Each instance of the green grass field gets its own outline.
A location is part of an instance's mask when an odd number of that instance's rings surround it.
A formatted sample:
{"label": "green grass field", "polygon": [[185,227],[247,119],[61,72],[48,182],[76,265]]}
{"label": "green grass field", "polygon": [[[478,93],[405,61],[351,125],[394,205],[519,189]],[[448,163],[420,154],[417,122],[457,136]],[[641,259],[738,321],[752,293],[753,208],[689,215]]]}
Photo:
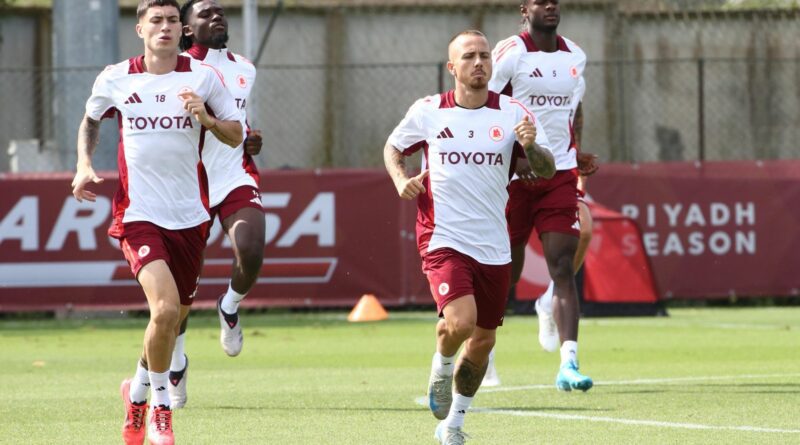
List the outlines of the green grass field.
{"label": "green grass field", "polygon": [[[800,444],[800,308],[761,308],[757,309],[674,309],[667,318],[606,318],[582,320],[580,350],[583,371],[594,378],[597,385],[587,393],[557,393],[553,384],[559,357],[539,350],[534,317],[509,317],[498,333],[497,362],[503,386],[479,391],[464,427],[476,444]],[[202,314],[191,321],[186,347],[191,361],[188,407],[175,413],[176,441],[183,444],[432,444],[436,419],[414,400],[424,395],[434,346],[433,329],[435,318],[430,313],[395,313],[390,321],[350,325],[341,313],[245,315],[245,349],[239,358],[227,358],[219,347],[217,318]],[[0,444],[121,444],[119,432],[124,411],[117,391],[120,381],[134,371],[146,319],[43,321],[0,321]]]}

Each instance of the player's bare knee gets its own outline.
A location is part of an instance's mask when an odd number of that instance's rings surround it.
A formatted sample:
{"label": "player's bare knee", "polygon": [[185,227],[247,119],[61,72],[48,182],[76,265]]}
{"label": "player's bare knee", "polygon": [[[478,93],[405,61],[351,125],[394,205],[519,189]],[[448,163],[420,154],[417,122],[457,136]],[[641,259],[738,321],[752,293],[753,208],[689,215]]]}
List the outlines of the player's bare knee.
{"label": "player's bare knee", "polygon": [[463,340],[470,338],[476,326],[476,320],[471,317],[463,317],[459,318],[455,318],[447,321],[447,332],[450,337]]}
{"label": "player's bare knee", "polygon": [[239,248],[239,260],[242,267],[247,273],[256,274],[260,271],[263,261],[263,243],[257,245],[254,243],[249,243],[246,245]]}
{"label": "player's bare knee", "polygon": [[151,313],[150,318],[151,322],[160,328],[169,329],[175,329],[178,325],[180,321],[180,311],[178,305],[165,302],[161,302],[151,307]]}
{"label": "player's bare knee", "polygon": [[562,255],[550,267],[550,275],[554,282],[558,283],[573,279],[574,275],[574,269],[573,258],[572,256]]}

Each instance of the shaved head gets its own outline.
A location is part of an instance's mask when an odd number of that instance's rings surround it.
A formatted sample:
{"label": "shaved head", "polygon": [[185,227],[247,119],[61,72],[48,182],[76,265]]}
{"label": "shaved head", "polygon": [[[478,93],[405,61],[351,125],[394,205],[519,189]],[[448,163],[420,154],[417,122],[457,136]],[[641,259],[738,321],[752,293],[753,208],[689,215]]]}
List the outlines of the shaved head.
{"label": "shaved head", "polygon": [[451,40],[448,47],[449,59],[447,65],[448,70],[454,77],[457,85],[462,84],[464,88],[472,90],[485,90],[491,76],[492,68],[491,51],[488,40],[482,32],[475,30],[466,30],[455,35]]}
{"label": "shaved head", "polygon": [[460,56],[459,50],[461,49],[459,43],[461,43],[461,40],[465,38],[481,38],[486,41],[487,49],[489,45],[488,40],[484,34],[480,31],[476,30],[465,30],[453,36],[450,41],[448,45],[448,58],[450,61],[454,61],[456,57]]}

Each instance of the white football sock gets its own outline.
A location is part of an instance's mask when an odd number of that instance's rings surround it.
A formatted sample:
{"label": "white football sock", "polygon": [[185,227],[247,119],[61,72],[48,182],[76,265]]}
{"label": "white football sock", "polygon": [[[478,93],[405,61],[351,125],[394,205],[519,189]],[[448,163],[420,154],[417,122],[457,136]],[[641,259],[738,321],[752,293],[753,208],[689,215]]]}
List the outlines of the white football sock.
{"label": "white football sock", "polygon": [[437,351],[433,356],[432,365],[432,371],[436,374],[440,376],[452,376],[454,371],[455,363],[455,356],[446,357],[442,355]]}
{"label": "white football sock", "polygon": [[175,346],[172,354],[172,358],[170,366],[170,370],[177,372],[181,371],[185,368],[186,364],[185,349],[185,332],[176,337]]}
{"label": "white football sock", "polygon": [[444,421],[446,427],[453,428],[459,428],[463,426],[464,422],[464,417],[472,402],[473,397],[467,397],[454,392],[452,403],[450,410],[447,417]]}
{"label": "white football sock", "polygon": [[152,391],[152,396],[151,405],[155,407],[162,405],[170,408],[170,401],[168,388],[169,376],[169,370],[162,373],[149,372]]}
{"label": "white football sock", "polygon": [[240,294],[233,290],[229,283],[228,290],[224,296],[220,305],[223,311],[228,314],[235,314],[238,310],[239,304],[242,299],[245,298],[246,294]]}
{"label": "white football sock", "polygon": [[541,309],[545,311],[549,314],[553,314],[553,304],[554,286],[554,282],[551,280],[546,290],[539,298],[540,302],[539,304]]}
{"label": "white football sock", "polygon": [[577,364],[578,359],[577,358],[578,349],[578,345],[576,341],[564,341],[560,349],[561,359],[561,364],[567,363],[569,361],[573,361]]}
{"label": "white football sock", "polygon": [[140,360],[137,363],[136,373],[132,379],[130,386],[130,392],[129,397],[131,402],[136,403],[146,402],[148,391],[150,387],[150,382],[148,370],[143,367]]}

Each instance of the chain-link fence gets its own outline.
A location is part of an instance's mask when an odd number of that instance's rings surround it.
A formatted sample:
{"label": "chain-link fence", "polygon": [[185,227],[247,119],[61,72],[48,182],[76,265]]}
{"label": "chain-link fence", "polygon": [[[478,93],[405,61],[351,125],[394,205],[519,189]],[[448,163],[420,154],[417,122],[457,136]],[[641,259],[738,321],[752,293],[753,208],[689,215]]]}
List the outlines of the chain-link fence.
{"label": "chain-link fence", "polygon": [[[800,8],[753,11],[729,10],[742,2],[662,0],[631,1],[573,0],[563,2],[563,16],[559,31],[582,46],[589,56],[586,74],[584,149],[599,154],[604,162],[631,162],[689,160],[773,159],[797,157],[800,130],[800,22]],[[382,166],[382,147],[389,134],[415,99],[453,87],[451,77],[443,67],[447,41],[454,32],[472,27],[482,29],[493,43],[518,32],[519,14],[509,1],[442,6],[420,0],[407,7],[360,6],[286,10],[276,21],[248,106],[252,126],[263,130],[265,145],[257,163],[265,168],[372,167]],[[93,80],[103,67],[68,69],[3,68],[3,60],[18,60],[0,46],[0,172],[73,170],[75,157],[75,136]],[[116,169],[116,124],[107,120],[101,134],[101,144],[94,157],[98,169]],[[128,10],[120,19],[122,58],[141,51],[141,41],[130,36],[136,19]],[[231,42],[240,42],[241,22],[235,14],[230,14]],[[22,27],[0,18],[6,33]]]}
{"label": "chain-link fence", "polygon": [[[4,104],[0,109],[0,147],[2,151],[0,158],[0,171],[25,172],[43,172],[73,170],[76,162],[75,142],[77,138],[77,131],[83,116],[83,105],[88,97],[95,78],[104,67],[87,67],[75,69],[46,69],[34,68],[0,69],[0,95]],[[99,169],[116,170],[118,130],[115,123],[104,124],[101,132],[100,147],[94,155],[95,166]]]}
{"label": "chain-link fence", "polygon": [[[800,59],[699,59],[605,62],[589,63],[586,74],[584,149],[599,154],[604,161],[636,161],[777,159],[797,157],[800,132]],[[386,138],[415,99],[452,87],[452,81],[440,62],[419,64],[367,64],[336,66],[262,66],[250,102],[254,118],[251,125],[262,130],[266,141],[258,163],[265,168],[370,167],[382,166],[382,148]],[[58,88],[61,81],[68,85],[89,84],[100,68],[73,70],[0,70],[0,93],[5,98],[18,98],[0,109],[0,144],[12,150],[3,171],[48,171],[71,170],[74,165],[74,147],[54,144],[59,120],[52,118],[58,111],[58,90],[74,96],[72,100],[85,100],[89,88]],[[94,157],[99,169],[115,169],[116,121],[104,122],[101,144]],[[64,120],[77,128],[82,115],[72,114]]]}
{"label": "chain-link fence", "polygon": [[610,161],[743,160],[797,158],[800,139],[800,59],[693,59],[689,60],[655,60],[639,62],[622,61],[618,62],[589,63],[586,71],[587,93],[584,102],[585,115],[584,144],[586,150],[595,152]]}

